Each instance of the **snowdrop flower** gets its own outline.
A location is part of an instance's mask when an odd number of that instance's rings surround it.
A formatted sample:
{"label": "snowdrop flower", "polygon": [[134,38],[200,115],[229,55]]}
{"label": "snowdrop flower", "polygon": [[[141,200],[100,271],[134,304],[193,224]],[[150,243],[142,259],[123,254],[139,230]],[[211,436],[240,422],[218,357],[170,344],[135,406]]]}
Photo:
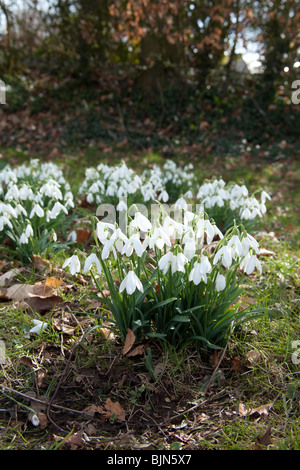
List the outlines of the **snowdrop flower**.
{"label": "snowdrop flower", "polygon": [[242,255],[245,256],[248,254],[250,248],[252,248],[256,254],[259,254],[259,245],[258,243],[252,235],[248,234],[244,235],[241,241],[241,242],[243,249]]}
{"label": "snowdrop flower", "polygon": [[140,280],[133,271],[129,271],[128,273],[120,285],[119,292],[122,293],[125,288],[128,295],[132,295],[135,291],[137,289],[141,292],[143,292],[143,288],[142,284]]}
{"label": "snowdrop flower", "polygon": [[110,230],[114,231],[115,229],[115,225],[112,224],[99,221],[97,224],[96,230],[97,236],[100,241],[102,244],[106,243],[106,242],[108,238],[111,234]]}
{"label": "snowdrop flower", "polygon": [[54,220],[61,211],[65,212],[65,214],[68,214],[68,212],[64,205],[62,205],[58,200],[54,205],[50,213],[50,218]]}
{"label": "snowdrop flower", "polygon": [[184,229],[184,225],[178,222],[177,222],[169,216],[167,216],[164,220],[163,225],[163,229],[168,236],[176,238],[177,235],[182,235]]}
{"label": "snowdrop flower", "polygon": [[218,272],[216,279],[216,290],[219,292],[225,289],[226,285],[226,279],[224,275],[219,273]]}
{"label": "snowdrop flower", "polygon": [[22,244],[27,244],[28,242],[28,237],[27,237],[25,232],[24,231],[19,239],[19,243]]}
{"label": "snowdrop flower", "polygon": [[69,241],[71,241],[76,242],[77,238],[77,234],[76,231],[72,231],[68,234],[67,239]]}
{"label": "snowdrop flower", "polygon": [[134,249],[136,253],[140,258],[144,252],[144,248],[142,243],[139,238],[138,234],[132,234],[129,239],[126,241],[122,250],[122,254],[125,254],[128,258],[133,252]]}
{"label": "snowdrop flower", "polygon": [[31,225],[29,224],[28,224],[25,230],[25,234],[28,239],[31,235],[32,238],[34,235],[34,233]]}
{"label": "snowdrop flower", "polygon": [[190,260],[195,256],[196,250],[196,245],[195,234],[192,229],[189,229],[185,234],[182,240],[182,242],[184,245],[184,253],[186,257]]}
{"label": "snowdrop flower", "polygon": [[151,230],[152,226],[151,222],[149,221],[147,217],[146,217],[140,212],[136,212],[135,214],[134,223],[140,230],[144,232],[149,232],[147,231]]}
{"label": "snowdrop flower", "polygon": [[94,264],[96,268],[99,275],[102,271],[100,262],[96,254],[92,253],[86,258],[83,270],[85,274],[86,273],[91,270],[91,268]]}
{"label": "snowdrop flower", "polygon": [[79,259],[77,255],[74,255],[70,257],[63,263],[62,269],[65,269],[68,265],[70,270],[71,275],[73,275],[80,271],[80,267],[81,268]]}
{"label": "snowdrop flower", "polygon": [[172,267],[171,265],[172,270],[172,274],[174,274],[176,272],[185,272],[185,265],[188,261],[187,257],[182,253],[178,253],[177,255],[174,255],[172,262]]}
{"label": "snowdrop flower", "polygon": [[118,204],[116,208],[116,210],[122,212],[122,211],[126,211],[127,209],[127,204],[124,199],[121,199]]}
{"label": "snowdrop flower", "polygon": [[170,239],[161,226],[157,227],[156,226],[153,233],[150,237],[149,243],[149,247],[152,249],[156,246],[161,250],[166,245],[170,247],[171,243]]}
{"label": "snowdrop flower", "polygon": [[243,252],[243,248],[242,244],[238,235],[233,235],[231,239],[229,240],[228,245],[232,250],[233,255],[237,254],[240,258],[241,257]]}
{"label": "snowdrop flower", "polygon": [[48,327],[48,323],[44,321],[36,320],[38,319],[33,319],[33,322],[35,326],[29,330],[29,333],[34,333],[39,334]]}
{"label": "snowdrop flower", "polygon": [[206,284],[207,282],[207,274],[211,272],[212,269],[211,264],[207,256],[204,255],[201,260],[201,262],[195,262],[195,263],[191,271],[189,276],[189,280],[194,282],[195,285],[198,285],[201,281],[202,279]]}
{"label": "snowdrop flower", "polygon": [[173,252],[170,251],[161,257],[158,263],[159,269],[165,274],[167,273],[173,262],[174,256]]}
{"label": "snowdrop flower", "polygon": [[158,200],[161,201],[165,202],[165,203],[169,200],[169,196],[166,190],[162,190],[158,197]]}
{"label": "snowdrop flower", "polygon": [[230,248],[228,245],[224,245],[218,250],[214,257],[213,263],[214,265],[218,263],[219,260],[221,260],[222,265],[226,268],[230,267],[232,263],[232,254]]}
{"label": "snowdrop flower", "polygon": [[252,254],[248,253],[246,257],[243,260],[240,266],[244,271],[247,275],[248,275],[252,274],[256,267],[259,271],[261,275],[262,271],[262,267],[260,262],[255,254]]}
{"label": "snowdrop flower", "polygon": [[117,230],[115,230],[110,239],[108,239],[105,243],[103,247],[102,254],[101,256],[103,260],[107,259],[110,253],[110,251],[113,251],[115,259],[116,257],[116,250],[120,251],[121,253],[124,246],[124,245],[128,240],[126,236],[123,233],[119,227]]}
{"label": "snowdrop flower", "polygon": [[39,217],[43,217],[44,215],[44,211],[42,207],[39,204],[35,204],[32,209],[30,214],[30,218],[34,218],[32,217],[36,214]]}
{"label": "snowdrop flower", "polygon": [[180,198],[175,202],[174,207],[176,209],[181,209],[186,210],[188,209],[188,205],[186,201],[182,196],[181,198]]}
{"label": "snowdrop flower", "polygon": [[86,197],[87,202],[90,204],[92,204],[94,202],[94,198],[93,194],[89,193],[88,193]]}
{"label": "snowdrop flower", "polygon": [[3,215],[4,216],[0,216],[0,232],[2,231],[5,225],[6,225],[11,229],[13,229],[13,227],[11,223],[7,217]]}
{"label": "snowdrop flower", "polygon": [[271,196],[265,191],[263,190],[261,194],[261,201],[264,205],[267,199],[270,200],[271,200]]}

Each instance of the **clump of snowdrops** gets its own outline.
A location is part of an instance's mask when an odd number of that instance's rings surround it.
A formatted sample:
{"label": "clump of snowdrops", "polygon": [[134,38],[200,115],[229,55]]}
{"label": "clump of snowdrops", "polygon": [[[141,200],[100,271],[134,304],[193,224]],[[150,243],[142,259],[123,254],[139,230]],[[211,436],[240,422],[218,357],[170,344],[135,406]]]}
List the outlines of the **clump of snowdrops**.
{"label": "clump of snowdrops", "polygon": [[[14,168],[8,165],[0,172],[0,237],[2,241],[9,237],[14,254],[18,255],[21,260],[26,263],[31,261],[33,254],[46,254],[50,249],[52,254],[55,250],[64,249],[64,244],[58,242],[58,237],[66,227],[68,222],[67,216],[74,205],[74,198],[69,184],[65,179],[61,169],[55,164],[50,162],[42,163],[36,158],[27,163]],[[8,247],[4,248],[9,251]]]}
{"label": "clump of snowdrops", "polygon": [[157,200],[165,203],[176,200],[182,194],[187,196],[191,196],[190,189],[195,179],[192,170],[193,166],[190,164],[182,168],[177,166],[175,162],[168,160],[161,168],[157,165],[150,169],[144,170],[140,175],[127,166],[125,162],[115,166],[112,166],[101,163],[95,168],[88,168],[85,173],[85,177],[79,189],[79,194],[84,195],[88,203],[95,205],[104,204],[112,204],[116,206],[117,211],[126,210],[134,203],[136,204],[141,203],[148,206]]}
{"label": "clump of snowdrops", "polygon": [[243,309],[239,301],[243,289],[242,284],[244,276],[248,276],[255,270],[261,273],[261,264],[258,257],[259,249],[257,241],[240,225],[234,225],[224,235],[213,221],[204,213],[195,213],[185,209],[181,210],[174,215],[167,211],[164,205],[157,204],[151,217],[134,207],[128,220],[126,233],[117,225],[93,218],[95,245],[88,257],[78,251],[64,261],[63,268],[68,268],[72,275],[81,272],[92,275],[104,306],[103,319],[108,313],[117,332],[124,341],[129,329],[133,331],[137,338],[150,337],[159,338],[176,345],[183,345],[191,342],[199,346],[218,348],[223,346],[234,327],[260,314],[258,310]]}
{"label": "clump of snowdrops", "polygon": [[257,226],[257,221],[263,217],[267,211],[266,202],[272,198],[265,190],[260,190],[251,195],[246,185],[233,182],[226,183],[222,178],[206,180],[199,186],[192,163],[181,167],[171,160],[167,160],[162,167],[155,165],[139,174],[127,167],[124,162],[115,166],[111,166],[101,163],[95,168],[90,168],[86,170],[85,178],[79,189],[79,194],[84,195],[89,203],[94,205],[105,204],[114,204],[118,211],[129,209],[133,203],[146,205],[148,207],[156,201],[163,203],[173,204],[177,207],[185,208],[189,205],[201,204],[208,216],[214,220],[223,233],[236,222],[244,225],[248,232],[252,232]]}
{"label": "clump of snowdrops", "polygon": [[223,232],[233,225],[234,220],[239,221],[245,226],[248,231],[253,230],[257,224],[257,220],[263,217],[267,210],[266,201],[271,199],[270,195],[265,190],[260,190],[251,195],[245,184],[238,184],[234,182],[227,183],[221,178],[208,181],[207,179],[198,189],[196,196],[197,202],[202,204],[204,209],[216,222],[222,229]]}

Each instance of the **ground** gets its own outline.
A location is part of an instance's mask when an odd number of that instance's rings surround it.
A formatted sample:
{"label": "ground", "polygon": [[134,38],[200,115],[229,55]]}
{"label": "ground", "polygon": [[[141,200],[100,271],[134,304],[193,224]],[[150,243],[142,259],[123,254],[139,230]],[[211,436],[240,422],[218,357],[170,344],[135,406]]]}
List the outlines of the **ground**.
{"label": "ground", "polygon": [[[300,449],[300,439],[298,425],[300,404],[299,365],[292,361],[292,341],[300,339],[299,306],[299,162],[296,155],[271,159],[266,154],[256,158],[246,150],[238,161],[230,156],[200,158],[195,155],[193,159],[200,176],[222,175],[225,179],[242,179],[252,187],[262,186],[272,194],[271,207],[259,230],[260,244],[266,250],[262,258],[264,265],[264,275],[260,281],[254,278],[247,301],[255,301],[272,309],[271,318],[264,317],[234,332],[226,348],[218,352],[187,349],[179,350],[165,347],[157,342],[141,343],[136,355],[133,348],[124,355],[123,344],[107,330],[93,329],[98,306],[89,296],[85,278],[72,279],[60,271],[66,287],[62,304],[43,314],[51,317],[53,328],[38,339],[21,334],[22,328],[32,314],[21,304],[1,299],[0,308],[1,337],[5,340],[8,353],[5,364],[1,364],[0,423],[1,449],[132,450],[154,449],[182,450],[233,449],[253,450],[262,449]],[[19,276],[28,281],[35,282],[45,278],[45,273],[31,266],[21,267],[16,261],[5,258],[0,262],[1,274],[14,267],[20,269]],[[65,153],[54,160],[62,163],[68,176],[74,174],[82,155]],[[26,158],[26,154],[4,150],[2,156],[14,164]],[[145,164],[161,162],[161,157],[153,155],[136,156],[135,162]],[[35,427],[31,420],[32,410],[40,419]],[[80,178],[84,167],[92,162],[87,160],[75,177]],[[60,270],[61,260],[56,259],[54,268]],[[126,160],[131,162],[131,155],[121,155]],[[182,152],[180,159],[186,161],[186,153]],[[149,348],[151,352],[151,362],[147,361]],[[94,162],[98,154],[93,153]]]}

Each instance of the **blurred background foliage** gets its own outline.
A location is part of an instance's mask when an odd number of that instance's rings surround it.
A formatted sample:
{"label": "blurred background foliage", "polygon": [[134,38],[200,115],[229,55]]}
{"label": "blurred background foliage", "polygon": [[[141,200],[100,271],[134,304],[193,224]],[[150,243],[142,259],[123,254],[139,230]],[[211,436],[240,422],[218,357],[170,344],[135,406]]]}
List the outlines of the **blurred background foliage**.
{"label": "blurred background foliage", "polygon": [[[46,128],[55,127],[59,145],[98,140],[130,143],[137,148],[161,146],[184,139],[203,143],[211,135],[218,136],[219,146],[223,148],[222,136],[262,144],[273,140],[298,143],[300,106],[292,100],[292,85],[300,76],[300,13],[299,2],[295,0],[267,0],[259,1],[235,0],[76,0],[0,0],[0,77],[6,84],[6,105],[1,106],[1,117],[7,120],[1,127],[1,146],[13,143],[13,135],[26,119],[29,134],[32,116],[36,115]],[[30,114],[13,120],[13,132],[7,118],[13,113],[16,117],[26,109]],[[255,68],[245,60],[250,51],[258,61]]]}

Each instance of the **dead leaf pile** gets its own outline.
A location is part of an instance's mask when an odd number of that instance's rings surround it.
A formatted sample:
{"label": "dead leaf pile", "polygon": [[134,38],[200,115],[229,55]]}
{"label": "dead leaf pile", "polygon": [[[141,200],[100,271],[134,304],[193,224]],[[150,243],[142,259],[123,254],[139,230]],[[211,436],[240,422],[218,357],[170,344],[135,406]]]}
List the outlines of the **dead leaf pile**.
{"label": "dead leaf pile", "polygon": [[92,405],[84,409],[85,414],[90,418],[98,417],[103,420],[112,419],[117,419],[118,421],[125,422],[125,412],[123,408],[119,402],[114,402],[109,398],[107,398],[104,407],[97,405]]}
{"label": "dead leaf pile", "polygon": [[17,283],[5,288],[0,288],[0,296],[1,300],[18,302],[22,304],[26,307],[30,307],[35,312],[42,314],[54,308],[58,304],[63,302],[62,296],[58,295],[57,288],[62,285],[62,280],[54,278],[47,278],[45,282],[38,282],[34,285]]}

